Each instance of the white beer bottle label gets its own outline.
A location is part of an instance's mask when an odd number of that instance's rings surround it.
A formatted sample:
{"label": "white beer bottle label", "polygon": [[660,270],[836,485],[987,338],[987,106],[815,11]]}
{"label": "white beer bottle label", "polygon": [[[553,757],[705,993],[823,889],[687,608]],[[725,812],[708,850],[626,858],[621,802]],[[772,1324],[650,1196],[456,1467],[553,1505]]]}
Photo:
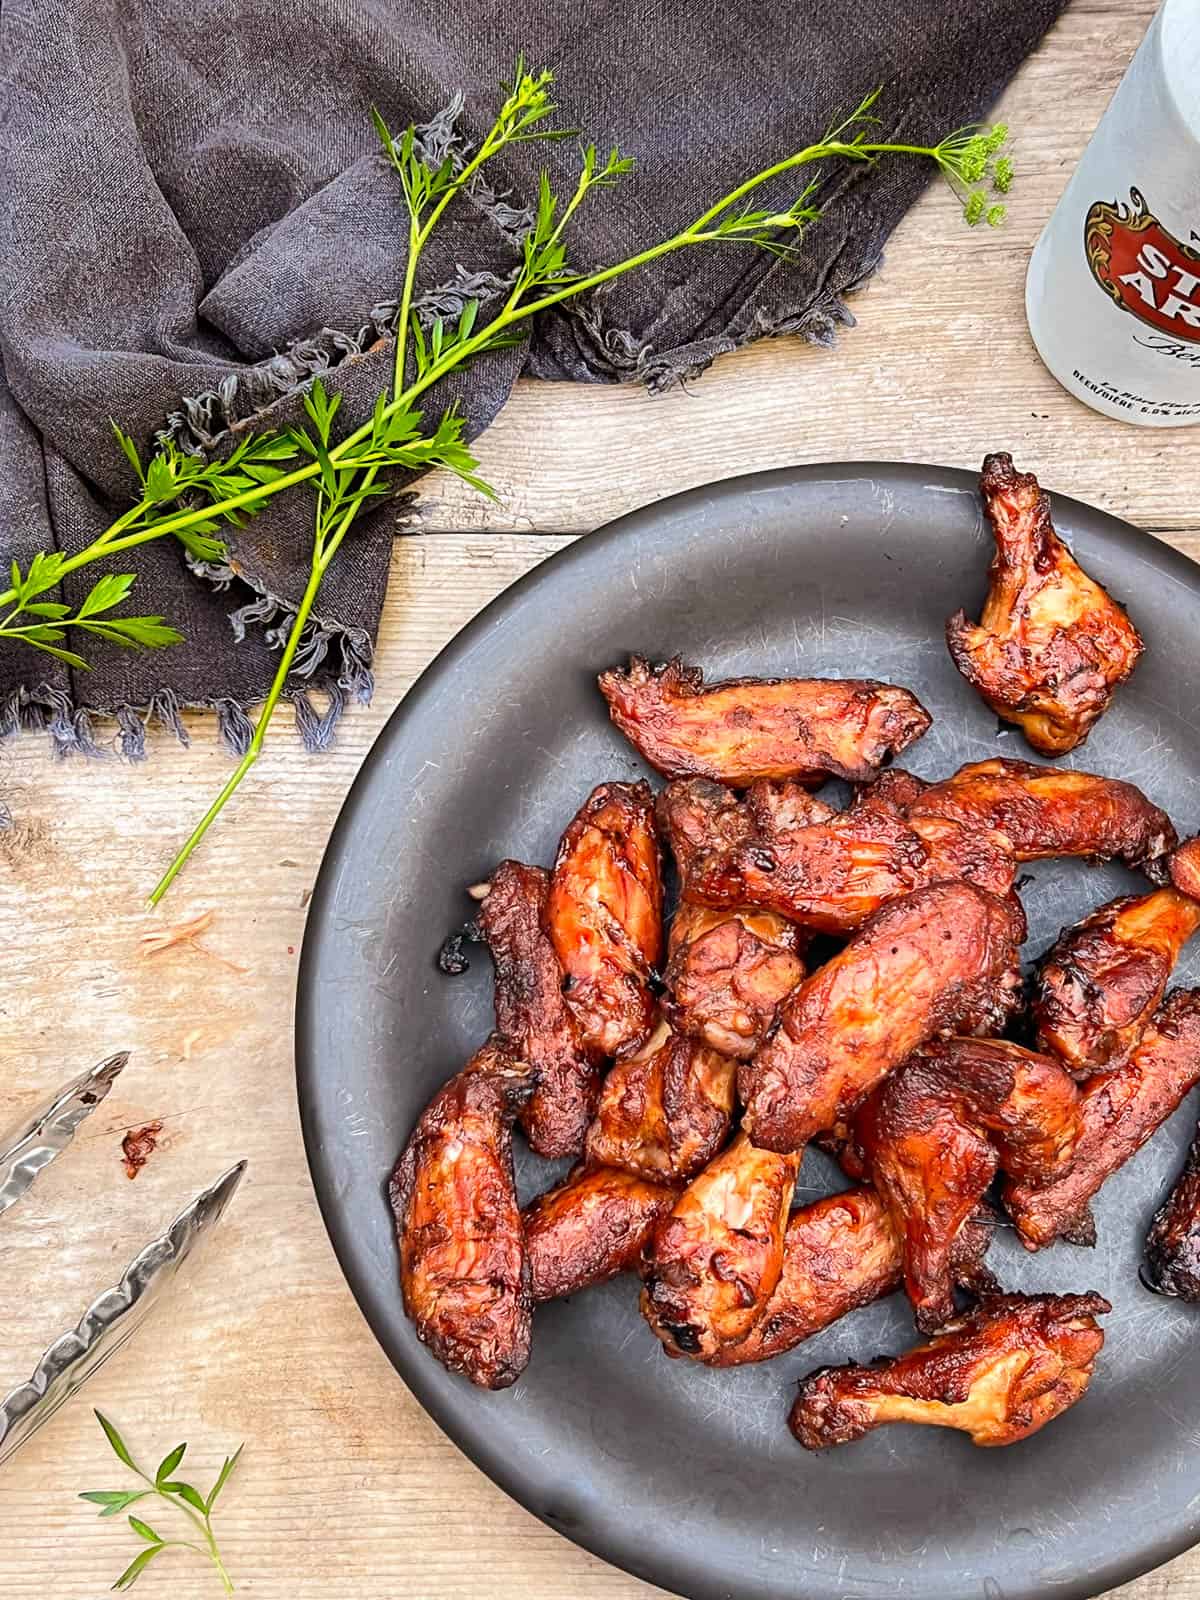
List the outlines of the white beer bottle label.
{"label": "white beer bottle label", "polygon": [[1200,422],[1200,0],[1164,1],[1034,250],[1026,282],[1026,313],[1034,343],[1047,367],[1065,388],[1099,412],[1146,426],[1176,426]]}

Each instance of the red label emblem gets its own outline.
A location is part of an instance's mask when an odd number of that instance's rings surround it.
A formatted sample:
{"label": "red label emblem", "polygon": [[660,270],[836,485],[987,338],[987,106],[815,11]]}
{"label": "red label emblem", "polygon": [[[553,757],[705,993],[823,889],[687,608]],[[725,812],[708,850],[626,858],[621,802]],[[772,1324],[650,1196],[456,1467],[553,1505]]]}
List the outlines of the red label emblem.
{"label": "red label emblem", "polygon": [[1085,222],[1085,248],[1092,275],[1116,305],[1147,324],[1183,340],[1200,343],[1200,251],[1169,233],[1149,210],[1140,191],[1130,189],[1131,204],[1095,202],[1089,209]]}

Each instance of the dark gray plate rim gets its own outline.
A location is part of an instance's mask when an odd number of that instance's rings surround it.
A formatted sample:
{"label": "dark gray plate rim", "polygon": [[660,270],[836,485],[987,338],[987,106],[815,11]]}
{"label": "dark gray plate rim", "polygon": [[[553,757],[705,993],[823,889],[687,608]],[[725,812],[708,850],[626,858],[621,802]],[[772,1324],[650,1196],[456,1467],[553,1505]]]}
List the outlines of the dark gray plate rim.
{"label": "dark gray plate rim", "polygon": [[[506,1454],[504,1431],[472,1408],[473,1394],[465,1385],[448,1391],[433,1380],[438,1370],[422,1348],[414,1356],[393,1337],[394,1308],[377,1291],[357,1238],[354,1219],[339,1202],[328,1149],[315,1041],[320,972],[339,936],[329,913],[336,885],[353,858],[357,820],[387,793],[389,758],[437,682],[454,673],[479,636],[521,611],[535,596],[548,570],[592,563],[663,516],[781,486],[855,478],[915,482],[930,489],[977,490],[978,476],[968,470],[916,463],[840,461],[758,471],[714,481],[652,503],[619,518],[547,558],[490,602],[432,660],[388,719],[356,777],[334,827],[312,896],[299,967],[295,1031],[298,1100],[306,1154],[321,1214],[343,1274],[371,1330],[412,1394],[448,1437],[504,1491],[543,1522],[593,1554],[634,1575],[678,1593],[679,1574],[627,1536],[618,1521],[584,1518],[565,1528],[553,1511],[555,1486],[531,1463]],[[1083,1550],[1076,1574],[1056,1573],[1044,1587],[994,1590],[998,1600],[1088,1600],[1147,1573],[1200,1542],[1200,1492],[1193,1516],[1128,1557],[1091,1567]],[[1186,556],[1124,521],[1075,499],[1054,493],[1054,506],[1068,525],[1075,510],[1115,546],[1200,597],[1200,570]],[[710,1600],[732,1600],[733,1591],[710,1580],[689,1591]]]}

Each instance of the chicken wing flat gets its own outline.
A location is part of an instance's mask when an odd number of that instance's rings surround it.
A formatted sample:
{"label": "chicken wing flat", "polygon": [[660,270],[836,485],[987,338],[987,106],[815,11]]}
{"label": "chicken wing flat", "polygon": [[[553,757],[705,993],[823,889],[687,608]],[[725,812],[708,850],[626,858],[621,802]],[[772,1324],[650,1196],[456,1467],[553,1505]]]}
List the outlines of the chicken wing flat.
{"label": "chicken wing flat", "polygon": [[683,901],[672,923],[665,983],[664,1012],[679,1033],[698,1040],[725,1056],[742,1059],[754,1052],[774,1020],[778,1005],[804,976],[804,962],[799,952],[800,936],[794,925],[774,913],[744,909],[716,910]]}
{"label": "chicken wing flat", "polygon": [[679,1187],[646,1181],[627,1171],[598,1168],[573,1172],[566,1181],[532,1201],[522,1213],[534,1303],[565,1297],[637,1268],[654,1225],[673,1206]]}
{"label": "chicken wing flat", "polygon": [[599,1092],[601,1071],[583,1047],[578,1028],[562,994],[563,974],[543,924],[550,877],[543,869],[508,860],[496,867],[477,919],[495,966],[494,1003],[497,1029],[517,1057],[531,1067],[535,1087],[518,1114],[532,1149],[549,1158],[579,1155]]}
{"label": "chicken wing flat", "polygon": [[657,1224],[646,1251],[641,1310],[669,1354],[708,1360],[723,1346],[746,1338],[779,1282],[783,1263],[784,1235],[800,1159],[798,1155],[780,1156],[754,1147],[742,1133],[685,1188],[671,1212]]}
{"label": "chicken wing flat", "polygon": [[[892,1293],[902,1282],[901,1246],[882,1200],[870,1186],[863,1186],[830,1196],[792,1212],[785,1236],[782,1275],[758,1322],[743,1340],[721,1347],[707,1364],[723,1368],[763,1361],[786,1352],[855,1309]],[[962,1230],[957,1241],[954,1268],[957,1281],[978,1290],[995,1286],[982,1263],[993,1234],[993,1218],[981,1212]]]}
{"label": "chicken wing flat", "polygon": [[1057,1054],[1073,1072],[1084,1076],[1098,1069],[1123,1065],[1136,1049],[1160,1002],[1183,947],[1200,926],[1200,903],[1168,887],[1143,897],[1126,897],[1108,903],[1063,933],[1041,962],[1033,987],[1031,1006],[1041,1048]]}
{"label": "chicken wing flat", "polygon": [[1094,1074],[1082,1087],[1080,1107],[1081,1130],[1071,1170],[1055,1182],[1041,1185],[1011,1179],[1005,1186],[1004,1201],[1024,1245],[1036,1251],[1061,1237],[1080,1244],[1094,1243],[1095,1232],[1089,1204],[1104,1182],[1150,1138],[1200,1079],[1200,990],[1177,990],[1160,1009],[1136,1051],[1124,1066]]}
{"label": "chicken wing flat", "polygon": [[908,690],[871,680],[742,679],[704,686],[702,671],[675,659],[657,668],[635,656],[627,668],[602,672],[598,681],[614,722],[651,766],[669,778],[700,776],[743,788],[757,779],[797,779],[816,784],[831,776],[862,782],[927,731],[932,718]]}
{"label": "chicken wing flat", "polygon": [[605,1080],[596,1113],[587,1134],[586,1149],[589,1164],[622,1168],[648,1179],[668,1180],[689,1178],[705,1166],[727,1140],[734,1106],[736,1064],[692,1038],[677,1034],[664,1022],[637,1053],[617,1061]]}
{"label": "chicken wing flat", "polygon": [[849,1312],[893,1292],[901,1282],[900,1246],[883,1204],[873,1189],[864,1186],[826,1197],[792,1212],[785,1232],[782,1274],[758,1321],[744,1338],[721,1346],[707,1359],[710,1365],[724,1367],[762,1361],[789,1350]]}
{"label": "chicken wing flat", "polygon": [[924,817],[911,824],[890,806],[865,806],[834,814],[831,820],[775,834],[763,833],[743,844],[693,859],[685,878],[687,896],[711,907],[747,906],[772,911],[812,930],[835,934],[851,933],[882,906],[931,883],[961,878],[1002,897],[1010,892],[1015,876],[1015,858],[1004,836],[949,819]]}
{"label": "chicken wing flat", "polygon": [[397,1229],[403,1302],[420,1338],[443,1365],[480,1386],[498,1390],[514,1382],[529,1361],[531,1324],[530,1278],[512,1169],[511,1126],[514,1110],[531,1085],[527,1067],[514,1063],[502,1045],[493,1039],[434,1098],[422,1114],[390,1180],[390,1199]]}
{"label": "chicken wing flat", "polygon": [[1191,1145],[1185,1165],[1167,1201],[1155,1216],[1147,1238],[1146,1255],[1146,1279],[1161,1293],[1178,1297],[1189,1302],[1200,1302],[1200,1130]]}
{"label": "chicken wing flat", "polygon": [[1023,931],[1011,905],[962,882],[933,885],[883,908],[855,936],[843,950],[804,981],[781,1006],[776,1031],[739,1071],[739,1093],[745,1108],[743,1125],[756,1145],[776,1151],[800,1150],[820,1130],[832,1127],[923,1042],[939,1034],[952,1032],[965,1017],[976,1027],[989,1016],[1000,1022],[1016,1006],[1021,992],[1016,949]]}
{"label": "chicken wing flat", "polygon": [[1104,860],[1116,858],[1157,878],[1166,871],[1161,858],[1174,848],[1177,836],[1169,818],[1132,784],[1084,772],[1040,766],[1027,762],[996,758],[964,766],[950,778],[927,789],[908,808],[909,821],[928,816],[948,817],[1006,835],[1019,862],[1062,855]]}
{"label": "chicken wing flat", "polygon": [[1010,456],[999,452],[984,460],[980,487],[997,546],[989,571],[990,588],[980,624],[971,624],[961,610],[947,622],[947,643],[956,667],[1000,718],[1019,725],[1031,746],[1042,754],[1062,755],[1079,746],[1108,706],[1117,687],[1131,674],[1141,655],[1144,643],[1125,611],[1082,569],[1052,527],[1049,500],[1033,475],[1016,473]]}
{"label": "chicken wing flat", "polygon": [[1095,1319],[1111,1310],[1110,1303],[1097,1293],[1069,1295],[998,1295],[984,1300],[977,1309],[926,1343],[880,1365],[824,1368],[802,1381],[788,1421],[794,1435],[806,1449],[817,1450],[856,1440],[878,1427],[899,1421],[949,1427],[965,1431],[977,1446],[1002,1446],[1024,1439],[1074,1404],[1086,1392],[1104,1336]]}
{"label": "chicken wing flat", "polygon": [[564,977],[563,991],[586,1048],[596,1060],[640,1044],[652,1030],[655,1009],[649,980],[662,959],[662,899],[661,866],[654,816],[654,797],[647,784],[606,783],[593,791],[564,834],[551,879],[544,922]]}
{"label": "chicken wing flat", "polygon": [[1056,1062],[1003,1041],[955,1038],[931,1043],[915,1053],[864,1102],[851,1121],[854,1144],[902,1242],[905,1285],[920,1331],[929,1334],[955,1317],[955,1257],[961,1235],[971,1223],[1000,1165],[1028,1181],[1051,1182],[1069,1170],[1080,1130],[1079,1091],[1069,1074]]}
{"label": "chicken wing flat", "polygon": [[852,931],[880,906],[919,887],[928,856],[919,838],[900,817],[883,812],[837,813],[830,821],[773,835],[761,835],[731,850],[711,852],[694,860],[684,878],[687,898],[717,908],[748,906],[770,911],[815,930],[836,933]]}

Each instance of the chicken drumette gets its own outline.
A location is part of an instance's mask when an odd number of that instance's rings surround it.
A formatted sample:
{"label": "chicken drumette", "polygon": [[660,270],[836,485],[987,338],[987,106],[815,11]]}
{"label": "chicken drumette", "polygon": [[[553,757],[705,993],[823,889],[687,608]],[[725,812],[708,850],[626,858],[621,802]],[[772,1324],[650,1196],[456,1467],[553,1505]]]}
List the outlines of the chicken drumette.
{"label": "chicken drumette", "polygon": [[678,907],[670,932],[664,1011],[677,1031],[700,1040],[725,1056],[741,1059],[751,1055],[772,1024],[779,1004],[804,976],[800,936],[795,926],[775,913],[738,908],[720,911],[685,901]]}
{"label": "chicken drumette", "polygon": [[596,1060],[639,1045],[651,1031],[655,1011],[650,979],[660,963],[662,950],[662,900],[661,865],[654,816],[654,797],[647,784],[605,783],[594,790],[564,833],[550,883],[544,922],[564,977],[563,992],[585,1047]]}
{"label": "chicken drumette", "polygon": [[1134,671],[1144,644],[1125,611],[1078,564],[1052,527],[1049,500],[1033,475],[1016,473],[1009,455],[1000,453],[985,458],[980,487],[997,546],[989,571],[990,588],[980,624],[971,624],[962,610],[947,622],[947,643],[956,666],[998,716],[1021,727],[1031,747],[1045,755],[1062,755],[1078,747],[1108,706],[1117,687]]}
{"label": "chicken drumette", "polygon": [[931,1333],[954,1317],[955,1259],[960,1237],[971,1224],[998,1169],[1028,1182],[1050,1183],[1069,1170],[1080,1129],[1079,1091],[1068,1073],[1055,1061],[1000,1040],[955,1038],[929,1044],[916,1052],[864,1102],[850,1122],[855,1152],[886,1205],[893,1226],[902,1243],[905,1285],[921,1332]]}
{"label": "chicken drumette", "polygon": [[758,1149],[741,1134],[697,1176],[654,1230],[646,1251],[642,1311],[669,1354],[709,1360],[724,1346],[746,1338],[779,1282],[783,1261],[784,1236],[800,1158]]}
{"label": "chicken drumette", "polygon": [[779,1151],[799,1150],[819,1131],[836,1126],[870,1090],[926,1040],[968,1023],[973,1030],[1004,1020],[1020,998],[1017,948],[1025,930],[1012,904],[962,882],[933,885],[883,908],[855,936],[843,950],[804,981],[781,1006],[776,1031],[739,1071],[738,1089],[745,1108],[743,1125],[756,1145]]}
{"label": "chicken drumette", "polygon": [[727,1140],[734,1104],[736,1063],[694,1039],[675,1033],[663,1022],[637,1053],[617,1061],[605,1080],[596,1113],[587,1134],[586,1153],[589,1164],[623,1168],[646,1178],[665,1180],[690,1178],[710,1160]]}
{"label": "chicken drumette", "polygon": [[492,1040],[437,1094],[424,1111],[392,1176],[389,1193],[398,1235],[403,1301],[419,1337],[449,1370],[463,1373],[477,1385],[497,1389],[513,1383],[529,1361],[531,1322],[530,1278],[512,1168],[511,1125],[514,1112],[533,1084],[527,1067],[514,1062],[502,1042]]}
{"label": "chicken drumette", "polygon": [[797,779],[818,784],[830,775],[857,782],[866,779],[929,729],[930,717],[909,690],[870,680],[744,679],[704,686],[702,672],[675,659],[657,668],[635,656],[627,668],[602,672],[598,681],[613,720],[649,764],[668,777],[702,776],[743,788],[759,778]]}
{"label": "chicken drumette", "polygon": [[1026,1438],[1083,1397],[1105,1338],[1095,1319],[1112,1308],[1098,1293],[1068,1295],[999,1295],[986,1298],[975,1310],[929,1341],[892,1360],[869,1366],[832,1367],[819,1370],[802,1381],[788,1421],[794,1435],[806,1449],[817,1450],[857,1440],[876,1428],[894,1422],[920,1423],[965,1430],[977,1446],[1001,1446]]}

